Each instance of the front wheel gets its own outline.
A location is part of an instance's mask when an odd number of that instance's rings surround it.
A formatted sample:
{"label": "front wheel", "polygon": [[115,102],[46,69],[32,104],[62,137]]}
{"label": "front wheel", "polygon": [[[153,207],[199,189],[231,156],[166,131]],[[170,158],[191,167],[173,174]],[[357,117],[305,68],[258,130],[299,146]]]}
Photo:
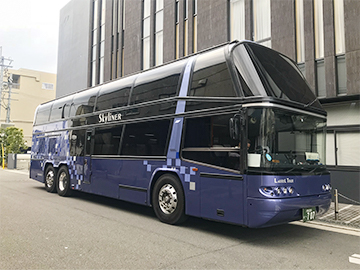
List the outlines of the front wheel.
{"label": "front wheel", "polygon": [[65,196],[63,197],[70,196],[72,192],[70,185],[70,179],[67,167],[64,166],[59,169],[57,177],[57,191],[60,196]]}
{"label": "front wheel", "polygon": [[182,187],[179,180],[174,176],[169,174],[165,174],[158,179],[154,186],[152,196],[152,202],[154,211],[159,220],[165,223],[172,224],[178,224],[186,220],[185,209],[184,204],[185,206],[184,193]]}

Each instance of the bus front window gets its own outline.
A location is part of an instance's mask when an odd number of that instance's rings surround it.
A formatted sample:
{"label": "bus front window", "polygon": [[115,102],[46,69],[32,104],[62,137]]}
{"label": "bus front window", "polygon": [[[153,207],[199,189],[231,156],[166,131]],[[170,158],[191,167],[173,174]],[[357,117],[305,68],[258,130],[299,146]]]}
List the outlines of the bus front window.
{"label": "bus front window", "polygon": [[310,115],[297,113],[275,108],[262,108],[254,109],[252,108],[248,110],[248,136],[250,144],[248,159],[248,164],[249,170],[254,169],[259,169],[267,171],[304,171],[325,168],[325,136],[326,120],[322,118]]}

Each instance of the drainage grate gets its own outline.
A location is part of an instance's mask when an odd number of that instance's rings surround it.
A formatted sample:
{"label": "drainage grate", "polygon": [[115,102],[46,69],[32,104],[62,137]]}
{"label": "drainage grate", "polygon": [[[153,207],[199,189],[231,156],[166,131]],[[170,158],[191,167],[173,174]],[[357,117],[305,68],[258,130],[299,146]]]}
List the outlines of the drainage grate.
{"label": "drainage grate", "polygon": [[315,220],[322,222],[332,223],[340,225],[350,226],[351,227],[360,228],[360,206],[358,205],[344,204],[340,203],[339,206],[338,220],[335,220],[335,209],[334,202],[333,204],[332,202],[329,210],[326,214],[321,217],[319,217]]}

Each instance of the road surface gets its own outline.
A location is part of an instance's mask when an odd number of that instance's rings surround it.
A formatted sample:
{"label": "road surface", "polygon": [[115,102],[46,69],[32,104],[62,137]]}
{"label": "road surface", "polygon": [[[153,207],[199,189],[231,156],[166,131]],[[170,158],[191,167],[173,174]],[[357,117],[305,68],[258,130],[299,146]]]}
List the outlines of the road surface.
{"label": "road surface", "polygon": [[0,269],[155,269],[311,269],[360,269],[360,265],[349,262],[349,257],[355,254],[360,254],[360,233],[349,233],[345,230],[323,230],[321,225],[315,228],[302,226],[296,223],[262,229],[251,229],[194,218],[190,218],[184,225],[174,226],[161,223],[156,218],[151,208],[97,196],[77,192],[74,197],[66,198],[46,192],[42,183],[29,179],[27,175],[21,172],[0,169]]}

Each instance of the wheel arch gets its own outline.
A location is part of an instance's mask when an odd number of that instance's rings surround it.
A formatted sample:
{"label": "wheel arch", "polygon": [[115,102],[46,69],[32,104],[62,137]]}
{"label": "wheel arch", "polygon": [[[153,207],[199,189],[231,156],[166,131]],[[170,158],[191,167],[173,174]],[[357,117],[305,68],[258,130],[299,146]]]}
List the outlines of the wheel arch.
{"label": "wheel arch", "polygon": [[51,166],[52,166],[56,174],[57,172],[59,168],[60,167],[55,167],[53,163],[49,161],[47,163],[46,161],[43,172],[43,178],[45,182],[45,180],[46,174],[45,176],[46,171],[50,165]]}
{"label": "wheel arch", "polygon": [[[170,169],[166,169],[160,168],[162,169],[155,170],[152,176],[149,184],[148,193],[148,199],[147,199],[149,207],[150,206],[152,206],[152,195],[155,184],[159,178],[163,175],[168,174],[172,175],[177,178],[182,188],[184,195],[184,200],[186,200],[185,196],[185,192],[184,187],[179,174],[176,170]],[[186,202],[185,205],[186,207]]]}

